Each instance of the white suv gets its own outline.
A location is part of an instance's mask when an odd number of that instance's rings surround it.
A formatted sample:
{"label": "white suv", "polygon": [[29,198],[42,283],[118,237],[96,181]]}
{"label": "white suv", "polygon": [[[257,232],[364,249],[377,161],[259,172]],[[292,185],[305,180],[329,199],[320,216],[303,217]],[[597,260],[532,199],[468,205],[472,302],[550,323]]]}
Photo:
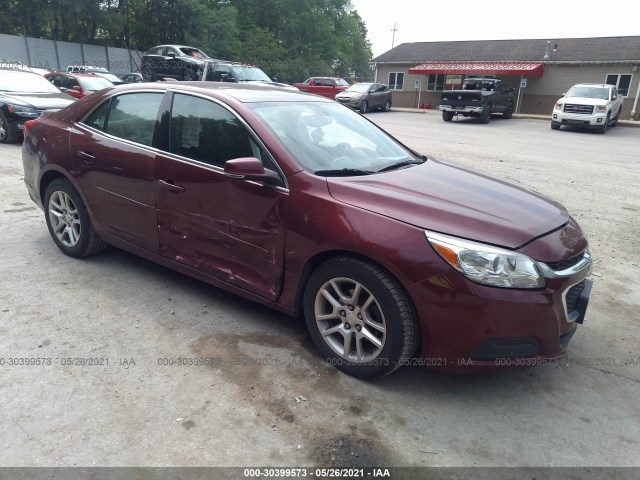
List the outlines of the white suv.
{"label": "white suv", "polygon": [[571,126],[596,129],[601,133],[605,133],[609,126],[616,126],[621,114],[623,99],[618,93],[616,86],[605,84],[576,84],[565,95],[556,102],[552,114],[551,128],[556,130],[563,126]]}

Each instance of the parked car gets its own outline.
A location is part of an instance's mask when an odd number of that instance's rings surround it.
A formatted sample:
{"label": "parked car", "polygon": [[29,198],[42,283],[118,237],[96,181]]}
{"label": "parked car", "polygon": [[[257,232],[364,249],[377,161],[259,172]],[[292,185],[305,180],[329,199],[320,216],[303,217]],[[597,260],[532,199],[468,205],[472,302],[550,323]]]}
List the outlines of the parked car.
{"label": "parked car", "polygon": [[82,98],[95,92],[113,86],[113,83],[101,76],[93,74],[61,73],[52,73],[46,74],[45,77],[48,80],[62,91],[78,99]]}
{"label": "parked car", "polygon": [[465,117],[478,117],[481,123],[489,123],[494,113],[501,113],[503,118],[507,119],[512,118],[514,102],[512,89],[504,87],[502,80],[491,78],[468,78],[463,81],[462,90],[447,90],[442,92],[439,108],[442,112],[443,121],[451,121],[454,116],[461,115]]}
{"label": "parked car", "polygon": [[586,278],[592,264],[587,242],[577,223],[561,205],[539,194],[461,166],[423,156],[405,146],[359,114],[328,99],[275,88],[207,82],[201,85],[162,82],[103,90],[32,125],[23,147],[24,180],[30,197],[43,211],[54,244],[68,256],[81,257],[97,253],[110,244],[289,314],[303,316],[315,345],[331,364],[362,379],[384,376],[418,355],[417,364],[453,369],[543,363],[562,357],[586,311],[592,283]]}
{"label": "parked car", "polygon": [[342,78],[330,77],[312,77],[301,83],[295,83],[292,85],[299,90],[306,93],[310,93],[326,97],[326,98],[335,99],[336,94],[349,88],[350,84]]}
{"label": "parked car", "polygon": [[339,102],[355,109],[359,109],[362,113],[366,113],[371,109],[383,110],[388,112],[391,108],[392,102],[391,92],[386,85],[378,83],[357,83],[336,95],[335,99]]}
{"label": "parked car", "polygon": [[202,75],[205,63],[210,57],[200,50],[194,47],[179,45],[161,45],[149,49],[148,53],[142,57],[141,69],[141,73],[146,82],[167,78],[189,81],[198,80]]}
{"label": "parked car", "polygon": [[121,84],[125,82],[105,68],[100,67],[86,66],[81,66],[73,65],[67,67],[66,72],[69,73],[91,73],[102,76],[108,80],[115,85]]}
{"label": "parked car", "polygon": [[62,108],[74,102],[74,98],[62,92],[38,74],[14,69],[6,70],[0,69],[0,143],[16,143],[23,135],[24,123],[29,120],[37,119],[45,111]]}
{"label": "parked car", "polygon": [[271,86],[297,91],[299,91],[293,86],[272,80],[266,73],[259,68],[253,65],[241,64],[243,63],[220,60],[210,60],[205,62],[207,70],[207,75],[203,75],[199,78],[209,81],[228,82],[236,83],[257,84]]}
{"label": "parked car", "polygon": [[143,77],[140,73],[132,72],[130,73],[122,74],[120,75],[120,79],[125,83],[140,83],[145,81]]}
{"label": "parked car", "polygon": [[595,129],[604,135],[610,126],[615,128],[620,118],[623,105],[623,97],[619,94],[615,85],[601,84],[590,84],[586,83],[575,85],[555,103],[552,114],[551,129],[558,130],[562,126],[588,128]]}

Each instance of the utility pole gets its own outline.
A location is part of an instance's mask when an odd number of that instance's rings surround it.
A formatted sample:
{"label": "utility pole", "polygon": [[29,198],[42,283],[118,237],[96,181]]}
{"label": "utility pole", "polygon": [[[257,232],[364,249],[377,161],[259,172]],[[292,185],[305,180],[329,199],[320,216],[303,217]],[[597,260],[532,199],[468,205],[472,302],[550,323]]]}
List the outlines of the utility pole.
{"label": "utility pole", "polygon": [[392,49],[394,48],[395,40],[395,33],[399,30],[396,28],[396,24],[394,21],[394,26],[392,30],[391,31],[393,32],[392,43]]}

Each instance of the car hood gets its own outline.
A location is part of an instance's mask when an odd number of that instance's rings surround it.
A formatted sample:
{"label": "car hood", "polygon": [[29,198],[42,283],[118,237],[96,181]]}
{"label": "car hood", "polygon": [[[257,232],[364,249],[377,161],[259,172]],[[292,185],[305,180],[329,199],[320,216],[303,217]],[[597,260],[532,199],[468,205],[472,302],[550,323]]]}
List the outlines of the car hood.
{"label": "car hood", "polygon": [[563,97],[558,101],[563,101],[566,103],[574,104],[595,105],[606,105],[608,102],[608,100],[594,98],[588,97]]}
{"label": "car hood", "polygon": [[368,95],[365,93],[352,92],[342,91],[337,94],[336,97],[345,98],[350,98],[348,99],[356,98]]}
{"label": "car hood", "polygon": [[5,94],[1,94],[0,97],[5,101],[15,104],[34,107],[40,110],[57,109],[62,109],[76,100],[72,97],[64,93],[30,93],[12,92]]}
{"label": "car hood", "polygon": [[561,227],[569,221],[569,215],[563,206],[547,198],[516,185],[458,165],[430,159],[422,165],[368,176],[354,177],[327,177],[329,192],[336,200],[368,210],[426,229],[513,249],[519,248],[532,240]]}

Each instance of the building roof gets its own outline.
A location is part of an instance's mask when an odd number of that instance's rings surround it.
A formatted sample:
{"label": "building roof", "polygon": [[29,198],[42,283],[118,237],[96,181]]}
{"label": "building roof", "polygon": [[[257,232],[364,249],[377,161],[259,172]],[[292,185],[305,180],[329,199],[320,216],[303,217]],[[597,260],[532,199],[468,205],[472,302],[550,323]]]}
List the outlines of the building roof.
{"label": "building roof", "polygon": [[372,60],[377,63],[423,63],[429,61],[443,61],[447,62],[466,61],[500,61],[504,62],[543,61],[547,47],[547,41],[549,41],[549,62],[584,61],[631,61],[640,62],[640,36],[617,37],[542,39],[452,41],[403,43]]}
{"label": "building roof", "polygon": [[539,62],[470,62],[427,62],[409,69],[407,73],[414,74],[429,74],[433,73],[456,74],[481,74],[504,75],[517,75],[526,74],[539,77],[543,76],[544,64]]}

